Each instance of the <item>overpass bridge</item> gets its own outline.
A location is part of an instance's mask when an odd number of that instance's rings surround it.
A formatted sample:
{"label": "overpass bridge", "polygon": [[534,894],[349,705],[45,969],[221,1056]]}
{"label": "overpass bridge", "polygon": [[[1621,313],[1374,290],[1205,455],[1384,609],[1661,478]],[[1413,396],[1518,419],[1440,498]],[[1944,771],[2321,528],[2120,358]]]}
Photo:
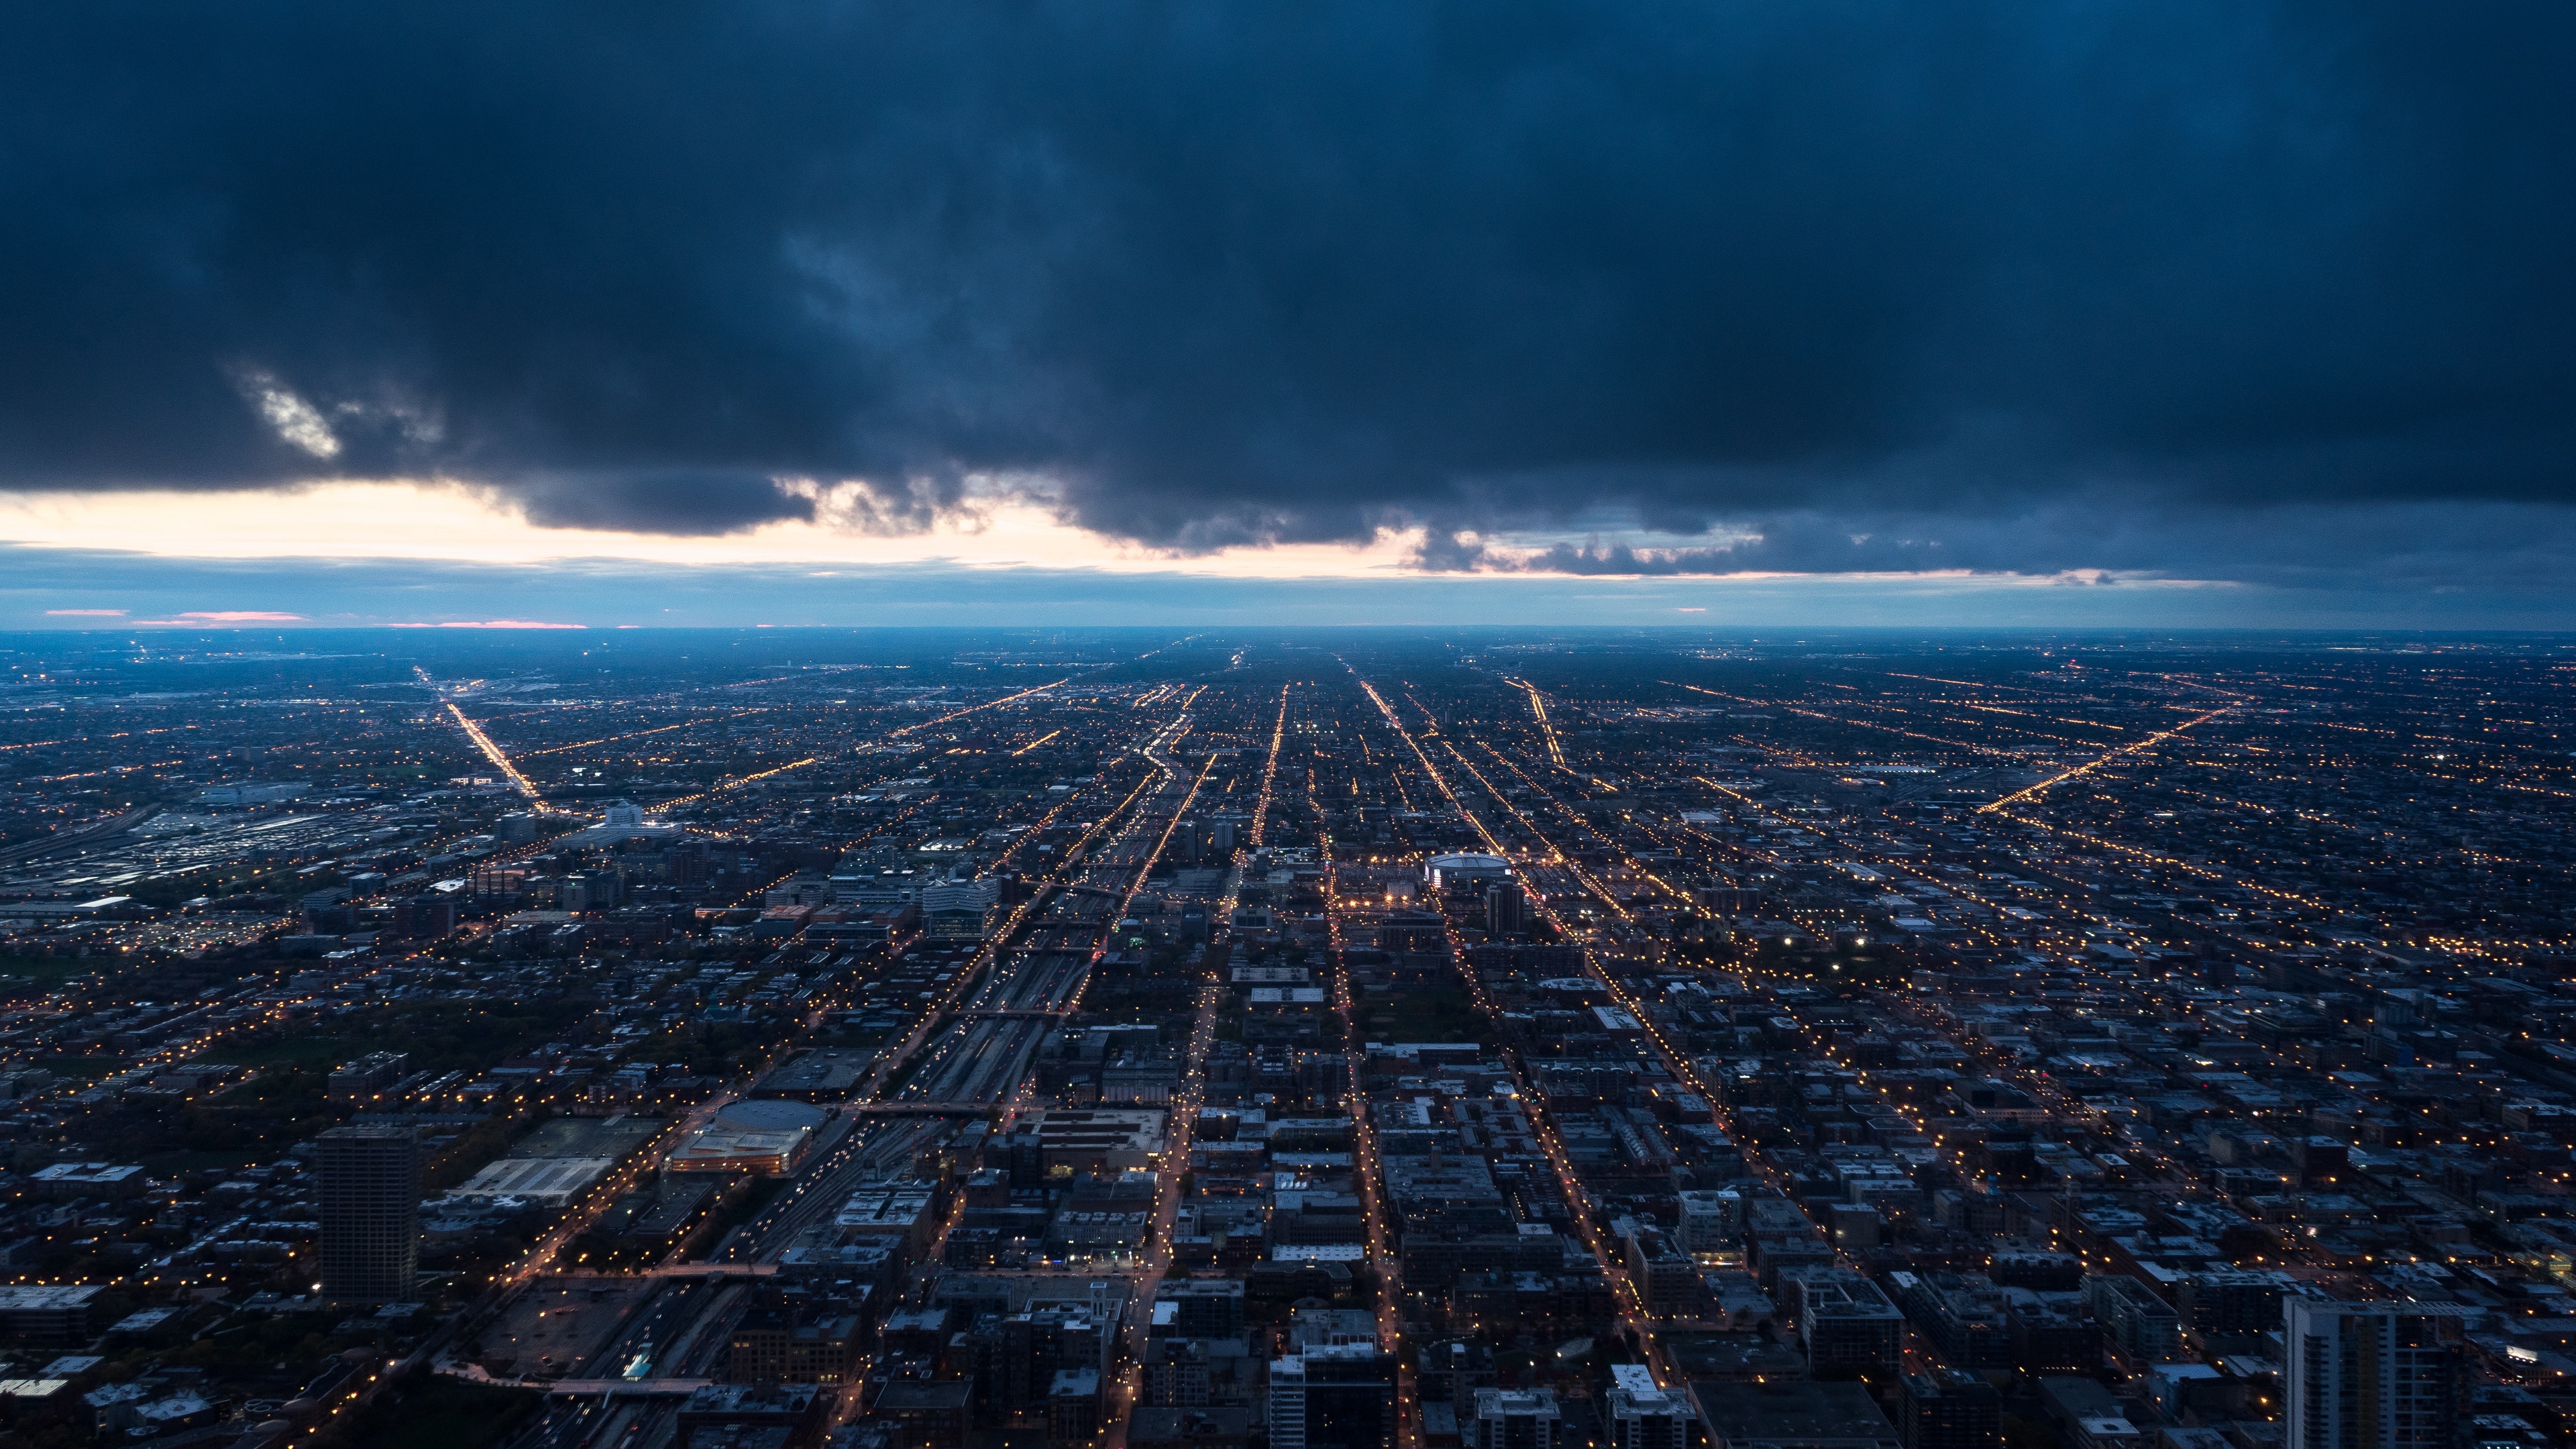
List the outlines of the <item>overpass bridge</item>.
{"label": "overpass bridge", "polygon": [[842,1110],[848,1115],[889,1117],[914,1116],[987,1115],[999,1112],[1005,1104],[999,1102],[878,1102],[846,1105]]}

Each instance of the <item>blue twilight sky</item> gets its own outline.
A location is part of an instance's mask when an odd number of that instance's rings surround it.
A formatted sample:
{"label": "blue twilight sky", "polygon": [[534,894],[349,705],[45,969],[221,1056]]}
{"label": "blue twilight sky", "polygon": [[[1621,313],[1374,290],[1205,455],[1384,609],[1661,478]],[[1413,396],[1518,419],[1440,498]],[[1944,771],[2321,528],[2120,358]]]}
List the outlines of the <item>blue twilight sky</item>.
{"label": "blue twilight sky", "polygon": [[2561,593],[2466,588],[2432,593],[2123,580],[2097,583],[1984,576],[1703,578],[1440,575],[1281,578],[1021,567],[967,569],[935,563],[842,568],[589,559],[535,564],[324,558],[207,561],[54,549],[0,551],[0,629],[180,629],[492,623],[641,627],[871,625],[1239,625],[1432,624],[1925,627],[2411,629],[2555,630],[2568,622]]}
{"label": "blue twilight sky", "polygon": [[1837,0],[1604,6],[1575,0],[1335,0],[1274,10],[1223,3],[738,4],[138,2],[29,10],[0,54],[0,332],[0,628],[282,613],[313,621],[831,622],[1493,619],[1786,621],[2568,627],[2576,607],[2576,9],[2538,2],[2435,7],[2388,0]]}

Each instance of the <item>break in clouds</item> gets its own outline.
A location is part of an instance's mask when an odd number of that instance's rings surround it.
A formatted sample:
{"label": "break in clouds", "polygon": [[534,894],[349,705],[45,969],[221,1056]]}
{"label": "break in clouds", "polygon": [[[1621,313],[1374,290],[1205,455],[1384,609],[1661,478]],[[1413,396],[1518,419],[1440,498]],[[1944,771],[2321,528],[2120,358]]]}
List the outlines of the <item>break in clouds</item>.
{"label": "break in clouds", "polygon": [[998,486],[1033,490],[1075,526],[1180,552],[1421,528],[1430,566],[1612,572],[1934,568],[2445,580],[2561,570],[2576,551],[2569,257],[2576,20],[2558,6],[2153,4],[1067,6],[149,5],[28,9],[2,50],[0,485],[15,490],[268,487],[327,477],[448,478],[549,525],[711,534],[815,515],[871,531],[919,530]]}

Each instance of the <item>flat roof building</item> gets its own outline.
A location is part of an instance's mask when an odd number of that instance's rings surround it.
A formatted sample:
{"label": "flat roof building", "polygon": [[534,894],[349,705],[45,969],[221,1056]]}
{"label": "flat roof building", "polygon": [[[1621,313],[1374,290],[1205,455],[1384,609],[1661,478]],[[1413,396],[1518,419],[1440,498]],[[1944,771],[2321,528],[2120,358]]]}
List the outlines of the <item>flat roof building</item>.
{"label": "flat roof building", "polygon": [[1693,1381],[1689,1389],[1716,1449],[1903,1449],[1899,1437],[1864,1386],[1857,1383],[1804,1380],[1773,1380],[1766,1382]]}
{"label": "flat roof building", "polygon": [[416,1283],[420,1184],[418,1141],[410,1127],[361,1123],[332,1128],[317,1137],[320,1199],[320,1255],[323,1290],[333,1301],[382,1303],[411,1300]]}
{"label": "flat roof building", "polygon": [[795,1172],[811,1146],[812,1132],[802,1127],[783,1131],[742,1131],[706,1127],[691,1133],[667,1156],[666,1167],[671,1172],[747,1172],[781,1177]]}
{"label": "flat roof building", "polygon": [[1605,1398],[1602,1416],[1610,1449],[1687,1449],[1694,1415],[1684,1392],[1656,1385],[1651,1369],[1639,1364],[1621,1364],[1612,1366],[1613,1386]]}
{"label": "flat roof building", "polygon": [[142,1191],[148,1180],[144,1168],[138,1165],[91,1162],[50,1164],[34,1173],[30,1181],[30,1191],[39,1196],[61,1198],[98,1197],[126,1197]]}
{"label": "flat roof building", "polygon": [[1395,1437],[1396,1360],[1373,1344],[1318,1345],[1272,1362],[1269,1397],[1270,1443],[1276,1449],[1387,1449]]}
{"label": "flat roof building", "polygon": [[1565,1441],[1563,1419],[1553,1389],[1542,1387],[1511,1389],[1481,1386],[1473,1392],[1473,1419],[1462,1427],[1464,1441],[1474,1449],[1558,1449]]}
{"label": "flat roof building", "polygon": [[1013,1145],[1033,1149],[1043,1170],[1066,1166],[1077,1173],[1156,1169],[1165,1147],[1165,1111],[1147,1109],[1053,1109],[1022,1120],[1013,1133]]}
{"label": "flat roof building", "polygon": [[750,1091],[751,1097],[792,1099],[813,1102],[837,1102],[849,1098],[875,1059],[874,1053],[824,1049],[803,1052],[761,1078]]}
{"label": "flat roof building", "polygon": [[492,1202],[507,1198],[534,1202],[550,1208],[563,1208],[609,1172],[617,1159],[602,1157],[579,1158],[506,1158],[490,1163],[471,1179],[449,1193],[448,1198],[471,1202]]}
{"label": "flat roof building", "polygon": [[1905,1449],[1990,1449],[2000,1442],[2001,1403],[1997,1389],[1979,1376],[1959,1369],[1941,1368],[1902,1376],[1901,1429]]}
{"label": "flat roof building", "polygon": [[1792,1316],[1812,1373],[1893,1373],[1900,1369],[1905,1318],[1874,1283],[1856,1273],[1838,1267],[1808,1266],[1783,1269],[1778,1277],[1784,1307]]}
{"label": "flat roof building", "polygon": [[90,1336],[90,1304],[104,1289],[93,1285],[0,1285],[0,1334],[12,1339],[51,1344],[84,1343]]}

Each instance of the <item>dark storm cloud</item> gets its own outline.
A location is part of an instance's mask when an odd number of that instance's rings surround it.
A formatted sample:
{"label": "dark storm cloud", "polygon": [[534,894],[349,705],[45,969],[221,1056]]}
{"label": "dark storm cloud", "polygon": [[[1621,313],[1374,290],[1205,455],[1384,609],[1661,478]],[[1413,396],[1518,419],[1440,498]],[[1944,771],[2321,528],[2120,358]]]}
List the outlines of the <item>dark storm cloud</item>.
{"label": "dark storm cloud", "polygon": [[2007,517],[1930,512],[1790,512],[1750,518],[1713,543],[1658,547],[1598,538],[1565,541],[1540,549],[1496,549],[1474,539],[1436,537],[1424,547],[1424,562],[1437,569],[1657,577],[1709,574],[1888,573],[2021,573],[2118,578],[2159,574],[2234,580],[2289,590],[2436,592],[2472,581],[2480,588],[2536,594],[2564,593],[2569,559],[2576,559],[2576,511],[2535,502],[2278,503],[2163,511],[2081,500],[2040,502]]}
{"label": "dark storm cloud", "polygon": [[[1362,537],[1388,521],[1432,525],[1428,563],[1479,563],[1451,532],[1537,526],[1612,509],[1667,532],[1750,527],[1772,561],[1976,556],[1976,567],[2176,569],[2247,551],[2192,549],[2270,507],[2349,506],[2384,521],[2431,504],[2571,502],[2571,121],[2576,18],[2562,7],[2244,4],[1126,5],[253,4],[28,7],[0,52],[0,482],[12,487],[249,486],[329,476],[441,475],[487,488],[543,524],[717,532],[816,513],[819,490],[862,479],[862,526],[919,528],[979,470],[1051,477],[1073,522],[1170,548]],[[1658,566],[1757,567],[1725,533]],[[2168,552],[2139,564],[2111,536],[2126,528]]]}
{"label": "dark storm cloud", "polygon": [[725,533],[783,519],[811,519],[815,513],[813,499],[790,491],[771,477],[738,471],[631,469],[605,472],[513,475],[506,492],[519,503],[528,520],[542,527],[628,530],[672,534]]}

